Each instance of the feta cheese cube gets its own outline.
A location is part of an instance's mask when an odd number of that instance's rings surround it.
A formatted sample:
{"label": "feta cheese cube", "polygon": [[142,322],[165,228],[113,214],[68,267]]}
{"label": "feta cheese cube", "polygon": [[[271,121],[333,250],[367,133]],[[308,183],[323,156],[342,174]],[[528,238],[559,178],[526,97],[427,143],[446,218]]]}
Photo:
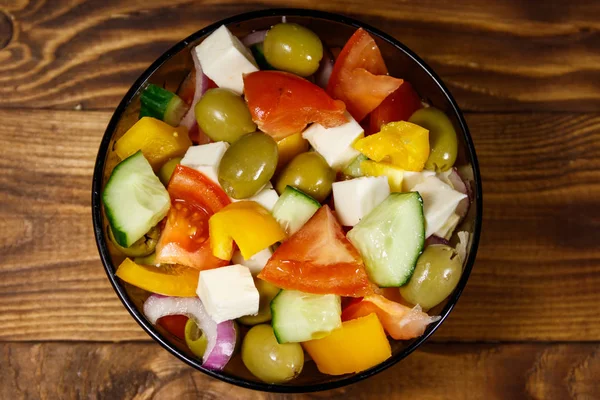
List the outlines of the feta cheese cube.
{"label": "feta cheese cube", "polygon": [[202,145],[192,146],[188,149],[180,163],[182,165],[187,166],[200,172],[201,172],[213,181],[218,184],[218,170],[220,162],[225,152],[229,147],[228,142],[216,142]]}
{"label": "feta cheese cube", "polygon": [[422,182],[427,178],[431,176],[435,176],[436,174],[434,171],[424,170],[420,172],[410,171],[404,171],[402,186],[403,191],[407,192],[412,191],[414,187],[418,184]]}
{"label": "feta cheese cube", "polygon": [[246,199],[239,199],[241,200],[230,198],[233,202],[245,200],[254,201],[258,203],[272,213],[273,208],[279,197],[271,182],[268,182],[258,193],[251,197]]}
{"label": "feta cheese cube", "polygon": [[468,196],[455,190],[435,176],[429,176],[422,182],[413,187],[412,191],[419,192],[423,200],[424,214],[426,222],[426,237],[430,236],[441,229],[452,216],[461,200]]}
{"label": "feta cheese cube", "polygon": [[360,154],[352,145],[360,138],[364,136],[364,130],[354,118],[346,111],[345,115],[348,120],[346,124],[331,128],[326,128],[319,124],[314,123],[304,131],[302,135],[318,153],[322,155],[329,165],[336,170],[340,170],[344,168]]}
{"label": "feta cheese cube", "polygon": [[203,304],[207,312],[216,323],[235,319],[245,315],[252,315],[257,313],[259,308],[259,293],[254,284],[253,278],[248,267],[241,265],[231,265],[231,266],[201,271],[199,275],[199,280],[197,293]]}
{"label": "feta cheese cube", "polygon": [[255,275],[261,272],[272,255],[273,253],[270,247],[269,247],[255,254],[247,260],[244,259],[240,251],[238,249],[233,253],[232,262],[243,265],[249,268],[250,272]]}
{"label": "feta cheese cube", "polygon": [[254,72],[259,70],[251,53],[241,42],[241,41],[230,32],[224,24],[211,34],[201,43],[194,49],[202,67],[203,72],[221,88],[226,88],[235,92],[240,95],[243,93],[243,74]]}
{"label": "feta cheese cube", "polygon": [[364,217],[368,214],[378,205],[390,195],[390,189],[387,177],[363,177],[350,180],[337,182],[333,183],[333,195],[336,213],[343,226],[354,226]]}

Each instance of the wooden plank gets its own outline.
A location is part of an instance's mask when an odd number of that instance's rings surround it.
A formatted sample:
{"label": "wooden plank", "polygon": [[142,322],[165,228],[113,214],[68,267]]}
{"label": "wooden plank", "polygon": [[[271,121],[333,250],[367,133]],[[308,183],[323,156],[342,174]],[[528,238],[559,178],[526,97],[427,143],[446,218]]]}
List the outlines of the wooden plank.
{"label": "wooden plank", "polygon": [[600,109],[600,3],[593,0],[556,0],[541,7],[531,2],[468,0],[460,2],[372,0],[367,8],[361,0],[326,2],[315,0],[266,0],[248,3],[223,0],[197,1],[184,0],[126,1],[19,0],[0,7],[0,107],[112,109],[141,72],[155,59],[177,41],[219,19],[250,10],[285,6],[320,9],[350,15],[376,26],[398,38],[420,55],[439,73],[465,110],[494,111],[520,110],[593,111]]}
{"label": "wooden plank", "polygon": [[597,343],[581,344],[508,344],[496,345],[474,344],[427,344],[403,361],[380,374],[352,386],[325,392],[301,395],[278,395],[252,391],[227,384],[207,376],[187,366],[155,344],[136,343],[110,344],[88,343],[1,343],[0,348],[0,364],[3,372],[0,376],[0,397],[5,398],[28,398],[49,399],[60,398],[131,399],[190,399],[201,398],[246,399],[310,399],[321,398],[342,399],[346,398],[361,399],[381,398],[392,399],[418,398],[423,400],[444,399],[528,399],[532,398],[555,399],[591,399],[600,397],[600,387],[597,383],[597,377],[600,373],[600,347]]}
{"label": "wooden plank", "polygon": [[[600,115],[534,114],[468,115],[481,164],[484,184],[484,224],[478,259],[466,290],[451,317],[434,336],[435,340],[493,341],[500,340],[514,341],[531,340],[571,341],[600,340],[600,321],[597,317],[600,281],[600,253],[597,242],[600,219]],[[99,260],[92,232],[90,206],[91,173],[99,142],[111,113],[106,112],[0,110],[3,128],[0,140],[0,302],[2,306],[0,340],[148,340],[146,336],[124,310],[109,284]]]}

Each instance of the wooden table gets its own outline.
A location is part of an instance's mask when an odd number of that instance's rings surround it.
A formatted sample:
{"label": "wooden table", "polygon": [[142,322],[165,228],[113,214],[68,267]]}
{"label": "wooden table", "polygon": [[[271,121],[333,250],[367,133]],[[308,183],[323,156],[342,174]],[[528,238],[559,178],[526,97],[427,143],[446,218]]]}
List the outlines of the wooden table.
{"label": "wooden table", "polygon": [[100,263],[92,232],[90,206],[91,174],[99,142],[113,109],[137,76],[171,44],[214,21],[243,11],[278,6],[311,7],[353,16],[387,31],[421,55],[441,76],[466,113],[481,164],[484,186],[485,209],[482,239],[474,271],[455,311],[429,342],[403,362],[377,376],[350,387],[298,398],[489,399],[493,398],[600,399],[600,249],[600,5],[599,1],[433,0],[404,1],[310,0],[243,2],[184,0],[157,1],[137,0],[0,0],[0,399],[151,398],[162,399],[229,398],[292,398],[240,389],[212,379],[184,365],[147,337],[128,315],[111,288]]}

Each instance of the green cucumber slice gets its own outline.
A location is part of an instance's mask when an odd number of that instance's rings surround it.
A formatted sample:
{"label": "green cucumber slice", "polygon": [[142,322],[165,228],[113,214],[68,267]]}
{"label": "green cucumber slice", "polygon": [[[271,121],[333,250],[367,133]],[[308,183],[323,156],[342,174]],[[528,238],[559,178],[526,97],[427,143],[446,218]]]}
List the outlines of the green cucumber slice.
{"label": "green cucumber slice", "polygon": [[416,191],[407,193],[393,193],[375,208],[352,229],[348,232],[347,237],[358,250],[363,258],[369,278],[380,287],[400,287],[409,281],[413,273],[418,259],[423,250],[425,237],[425,220],[423,212],[423,202],[421,197]]}
{"label": "green cucumber slice", "polygon": [[333,330],[341,327],[341,296],[330,294],[324,295],[310,294],[293,290],[281,290],[277,296],[271,302],[272,324],[278,343],[287,343],[302,342],[325,337]]}
{"label": "green cucumber slice", "polygon": [[273,207],[273,215],[287,233],[290,236],[299,230],[316,212],[322,206],[319,202],[310,196],[297,189],[287,185],[282,194]]}
{"label": "green cucumber slice", "polygon": [[356,178],[364,176],[364,175],[361,169],[361,162],[369,160],[367,156],[360,154],[347,166],[342,170],[342,173],[347,176]]}
{"label": "green cucumber slice", "polygon": [[172,126],[177,126],[189,108],[180,97],[173,93],[165,89],[153,84],[149,84],[146,89],[142,92],[140,99],[141,105],[139,118],[146,116],[152,117],[163,121]]}
{"label": "green cucumber slice", "polygon": [[105,210],[115,241],[123,247],[129,247],[143,236],[153,227],[165,217],[170,207],[170,198],[168,192],[153,171],[151,166],[140,150],[138,152],[124,160],[115,167],[104,189],[102,196]]}

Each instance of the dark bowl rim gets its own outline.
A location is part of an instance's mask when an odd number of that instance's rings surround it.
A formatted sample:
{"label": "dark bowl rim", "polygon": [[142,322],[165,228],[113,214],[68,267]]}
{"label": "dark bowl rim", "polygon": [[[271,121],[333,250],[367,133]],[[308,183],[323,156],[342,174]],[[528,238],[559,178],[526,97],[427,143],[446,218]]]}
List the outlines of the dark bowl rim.
{"label": "dark bowl rim", "polygon": [[[109,123],[101,141],[93,173],[92,192],[92,211],[95,239],[106,274],[120,300],[131,315],[147,334],[173,355],[190,366],[210,376],[231,384],[250,389],[269,392],[286,393],[303,393],[334,389],[361,381],[390,367],[406,357],[427,340],[438,328],[453,309],[465,287],[474,264],[479,242],[482,223],[482,186],[477,158],[471,136],[463,115],[452,95],[434,71],[410,49],[391,36],[369,25],[349,17],[329,12],[305,9],[287,8],[277,8],[246,12],[216,22],[194,33],[176,44],[164,53],[144,71],[131,87],[118,105]],[[204,369],[198,361],[183,354],[154,328],[131,302],[124,288],[113,273],[112,263],[103,231],[101,193],[105,162],[111,138],[123,113],[140,88],[161,65],[188,45],[224,24],[235,24],[246,20],[274,16],[295,16],[319,18],[352,26],[357,28],[361,27],[370,33],[389,43],[409,57],[431,77],[448,100],[463,132],[474,174],[474,203],[476,210],[471,249],[459,283],[441,313],[441,319],[431,326],[427,331],[399,353],[371,369],[330,382],[294,386],[290,385],[269,384],[251,381],[220,372]]]}

